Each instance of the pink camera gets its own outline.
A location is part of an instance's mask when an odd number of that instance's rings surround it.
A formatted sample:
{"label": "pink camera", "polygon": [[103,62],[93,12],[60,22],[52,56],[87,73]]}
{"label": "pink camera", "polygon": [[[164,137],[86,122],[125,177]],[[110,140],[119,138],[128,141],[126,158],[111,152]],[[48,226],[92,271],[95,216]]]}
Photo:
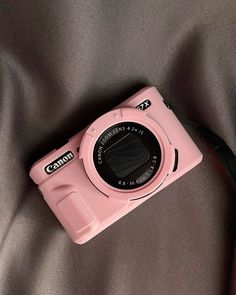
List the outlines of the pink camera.
{"label": "pink camera", "polygon": [[30,176],[39,187],[46,201],[65,229],[75,243],[82,244],[89,240],[152,196],[190,170],[202,160],[202,154],[187,133],[172,111],[167,108],[163,99],[155,87],[145,87],[116,108],[100,117],[89,126],[74,136],[62,147],[53,151],[34,164],[30,172]]}

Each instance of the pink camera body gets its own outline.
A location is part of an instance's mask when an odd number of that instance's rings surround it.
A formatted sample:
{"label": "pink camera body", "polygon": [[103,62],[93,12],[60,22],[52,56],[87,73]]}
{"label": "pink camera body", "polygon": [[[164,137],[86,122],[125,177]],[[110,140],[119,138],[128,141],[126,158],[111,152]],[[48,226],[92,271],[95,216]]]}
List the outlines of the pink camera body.
{"label": "pink camera body", "polygon": [[202,154],[171,110],[167,108],[160,94],[155,87],[146,87],[137,93],[111,111],[98,118],[89,126],[74,136],[62,147],[49,153],[33,165],[30,172],[30,176],[39,187],[47,203],[59,220],[71,238],[75,243],[82,244],[89,240],[152,196],[190,170],[202,161]]}

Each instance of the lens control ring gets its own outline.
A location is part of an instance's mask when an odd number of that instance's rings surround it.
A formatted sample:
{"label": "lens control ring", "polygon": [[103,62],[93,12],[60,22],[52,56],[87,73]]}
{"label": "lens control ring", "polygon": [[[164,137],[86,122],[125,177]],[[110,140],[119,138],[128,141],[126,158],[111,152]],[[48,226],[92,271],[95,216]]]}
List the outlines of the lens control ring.
{"label": "lens control ring", "polygon": [[124,200],[130,200],[139,198],[148,195],[156,189],[172,171],[174,160],[174,149],[163,129],[153,120],[142,111],[130,108],[124,108],[111,111],[97,119],[87,130],[82,140],[80,150],[80,157],[83,162],[85,170],[91,182],[102,192],[109,197]]}

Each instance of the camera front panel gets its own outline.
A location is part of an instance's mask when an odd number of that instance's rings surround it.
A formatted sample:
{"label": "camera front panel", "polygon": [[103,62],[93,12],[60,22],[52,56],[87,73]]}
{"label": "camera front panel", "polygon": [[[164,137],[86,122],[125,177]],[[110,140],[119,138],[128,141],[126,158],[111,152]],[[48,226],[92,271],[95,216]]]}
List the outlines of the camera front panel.
{"label": "camera front panel", "polygon": [[[167,109],[159,92],[152,86],[139,92],[120,105],[114,110],[104,115],[98,119],[87,128],[74,136],[62,147],[53,151],[35,163],[31,169],[30,174],[35,183],[39,184],[39,188],[48,204],[73,240],[77,243],[81,244],[87,241],[126,214],[141,204],[155,193],[161,190],[197,165],[202,160],[202,155],[172,112]],[[161,150],[161,162],[155,173],[144,184],[133,189],[121,189],[108,184],[100,175],[95,165],[94,154],[96,144],[103,133],[113,126],[127,122],[137,123],[149,130],[156,138]],[[148,163],[151,153],[148,146],[142,139],[134,137],[131,133],[126,139],[121,136],[121,145],[118,141],[118,137],[114,137],[114,149],[110,142],[107,146],[109,151],[105,159],[111,173],[115,174],[119,177],[125,178],[134,174],[136,170],[144,168]],[[83,202],[74,202],[77,196],[70,196],[75,191],[93,213],[96,220],[88,230],[83,231],[70,227],[64,217],[71,219],[72,215],[78,226],[82,224],[78,214],[73,214],[75,209],[82,210],[81,214],[85,213]],[[66,163],[48,175],[45,170],[50,164],[49,173],[54,162],[59,162],[62,156],[67,156]],[[121,168],[116,165],[117,157],[116,150],[119,151],[123,163],[126,155],[133,161],[129,168],[124,162]],[[175,160],[174,146],[180,150],[180,160],[177,171],[173,172]],[[147,111],[139,111],[134,108],[143,104],[147,99],[151,102]],[[132,159],[132,142],[143,156],[139,158],[136,154]],[[126,154],[125,145],[130,146]],[[72,158],[68,151],[73,153]],[[62,216],[64,210],[66,216]],[[88,215],[85,219],[89,221]],[[71,161],[67,161],[71,157]]]}

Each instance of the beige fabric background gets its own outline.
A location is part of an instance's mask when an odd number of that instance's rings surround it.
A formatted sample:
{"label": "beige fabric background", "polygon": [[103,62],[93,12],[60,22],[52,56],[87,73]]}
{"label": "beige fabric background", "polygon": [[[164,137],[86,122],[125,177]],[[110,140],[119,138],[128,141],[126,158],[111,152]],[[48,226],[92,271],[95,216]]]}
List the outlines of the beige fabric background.
{"label": "beige fabric background", "polygon": [[189,132],[204,154],[204,161],[196,168],[85,245],[79,246],[72,243],[38,192],[28,175],[30,165],[44,154],[60,144],[98,116],[122,101],[145,85],[156,85],[165,98],[173,100],[178,109],[194,120],[206,125],[223,137],[236,153],[236,1],[207,0],[109,1],[102,0],[72,1],[0,0],[0,261],[0,295],[7,295],[177,295],[228,295],[232,264],[235,187],[221,160],[214,154],[197,131],[187,126]]}

